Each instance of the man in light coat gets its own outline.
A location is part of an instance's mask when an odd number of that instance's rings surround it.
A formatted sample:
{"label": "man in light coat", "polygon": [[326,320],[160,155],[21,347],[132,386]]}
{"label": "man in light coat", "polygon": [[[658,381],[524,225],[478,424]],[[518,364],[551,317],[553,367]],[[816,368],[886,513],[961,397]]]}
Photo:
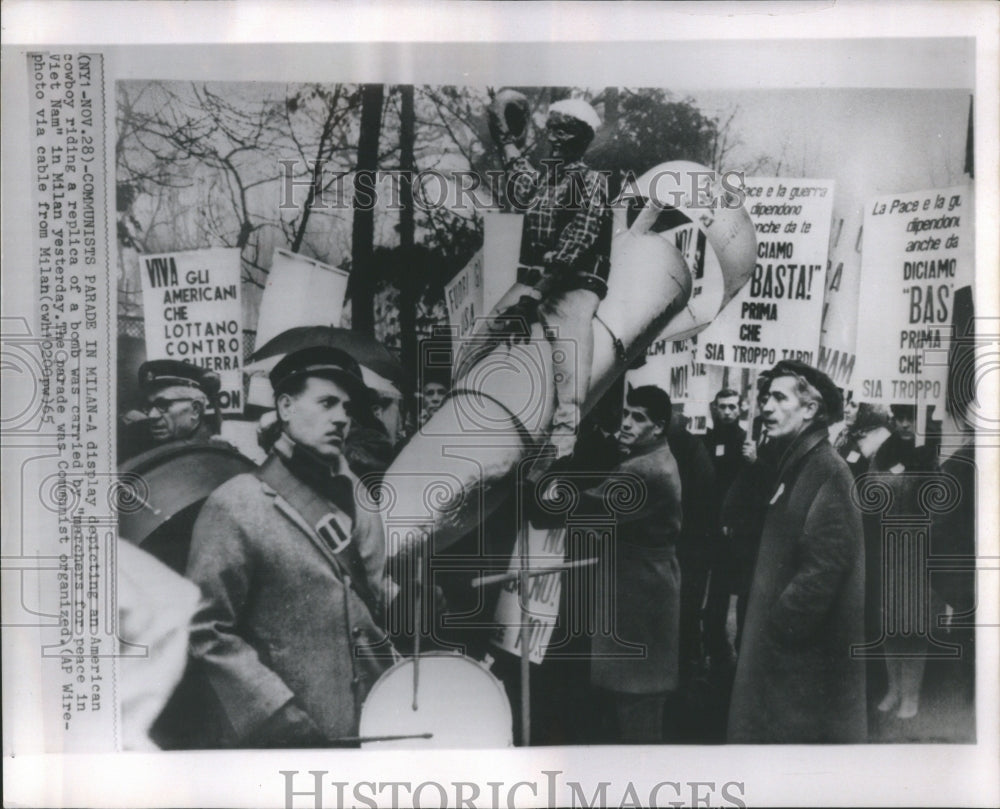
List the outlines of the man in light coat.
{"label": "man in light coat", "polygon": [[866,741],[865,662],[852,658],[851,648],[864,642],[864,543],[860,512],[851,495],[852,479],[846,464],[828,442],[827,425],[841,418],[842,403],[839,392],[827,375],[799,361],[781,361],[769,372],[769,389],[762,411],[764,425],[778,461],[776,482],[768,504],[751,590],[730,708],[727,740],[732,743],[860,743]]}
{"label": "man in light coat", "polygon": [[372,407],[357,364],[346,353],[331,347],[311,347],[292,352],[274,367],[271,377],[282,433],[261,469],[233,478],[210,495],[195,525],[187,574],[201,588],[203,600],[192,622],[190,653],[206,694],[206,746],[245,747],[299,747],[341,743],[358,732],[360,706],[373,682],[392,661],[392,650],[382,626],[385,600],[389,593],[383,575],[385,549],[381,524],[375,511],[358,502],[358,483],[341,456],[355,408]]}

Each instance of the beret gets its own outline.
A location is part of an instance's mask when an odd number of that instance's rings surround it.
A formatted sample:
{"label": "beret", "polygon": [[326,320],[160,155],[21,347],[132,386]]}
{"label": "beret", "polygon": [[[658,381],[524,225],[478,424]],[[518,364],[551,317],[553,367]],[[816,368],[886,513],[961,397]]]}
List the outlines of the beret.
{"label": "beret", "polygon": [[828,421],[832,423],[840,421],[843,417],[843,400],[841,391],[835,384],[830,377],[823,372],[799,360],[782,360],[777,363],[766,375],[769,380],[783,376],[799,376],[815,388],[820,395],[826,408]]}
{"label": "beret", "polygon": [[281,393],[291,380],[305,376],[315,376],[330,379],[343,387],[358,404],[371,404],[373,399],[371,391],[365,384],[360,366],[354,358],[341,349],[325,345],[316,345],[298,349],[285,355],[270,371],[269,378],[275,394]]}
{"label": "beret", "polygon": [[139,386],[145,393],[170,386],[185,386],[200,390],[210,398],[215,397],[219,392],[221,384],[218,374],[213,371],[185,361],[169,359],[159,359],[144,362],[139,368],[138,373]]}
{"label": "beret", "polygon": [[600,128],[601,122],[599,116],[591,105],[580,99],[565,99],[551,104],[548,109],[549,113],[559,113],[579,120],[586,124],[595,132]]}

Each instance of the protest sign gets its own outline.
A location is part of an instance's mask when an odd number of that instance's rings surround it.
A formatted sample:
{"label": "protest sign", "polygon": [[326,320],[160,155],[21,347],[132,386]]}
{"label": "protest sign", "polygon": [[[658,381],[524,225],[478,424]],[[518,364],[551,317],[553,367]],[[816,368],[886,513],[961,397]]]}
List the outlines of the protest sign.
{"label": "protest sign", "polygon": [[845,211],[840,217],[835,214],[832,226],[817,367],[829,375],[837,385],[847,390],[852,389],[853,373],[856,361],[856,347],[858,312],[858,299],[861,265],[861,247],[863,210],[859,207]]}
{"label": "protest sign", "polygon": [[[340,326],[349,273],[341,269],[300,254],[276,248],[261,298],[254,347],[258,349],[274,337],[291,328],[307,326]],[[250,372],[247,400],[249,404],[271,408],[273,404],[273,395],[266,371],[259,369]]]}
{"label": "protest sign", "polygon": [[258,348],[274,337],[290,328],[305,326],[340,326],[344,299],[349,274],[345,271],[300,254],[276,248],[260,305],[255,344]]}
{"label": "protest sign", "polygon": [[485,317],[515,281],[523,219],[523,215],[489,212],[484,215],[484,245],[469,262],[445,287],[445,301],[450,325],[458,338],[464,338],[475,330],[477,319]]}
{"label": "protest sign", "polygon": [[479,250],[464,268],[457,273],[445,287],[445,301],[450,325],[459,339],[466,337],[472,332],[477,318],[484,315],[483,267],[483,258],[484,250]]}
{"label": "protest sign", "polygon": [[858,328],[858,346],[881,348],[858,352],[855,389],[858,400],[875,403],[944,404],[946,392],[947,371],[946,354],[952,329],[955,289],[973,283],[973,227],[974,204],[971,185],[877,197],[868,204],[865,215],[859,308],[877,307],[879,317],[861,317]]}
{"label": "protest sign", "polygon": [[685,404],[703,401],[708,394],[708,369],[697,357],[698,336],[676,341],[657,339],[647,348],[644,363],[640,368],[629,371],[625,377],[630,386],[654,385],[666,391],[674,404]]}
{"label": "protest sign", "polygon": [[507,291],[516,279],[516,270],[519,260],[521,238],[524,216],[520,214],[491,211],[483,213],[484,235],[483,258],[485,270],[483,281],[483,305],[482,314],[487,314]]}
{"label": "protest sign", "polygon": [[815,366],[817,360],[834,185],[832,180],[785,178],[746,178],[746,204],[757,233],[757,262],[751,279],[699,338],[700,361],[711,364],[766,369],[782,359],[799,359]]}
{"label": "protest sign", "polygon": [[243,359],[243,340],[239,249],[213,248],[209,249],[141,256],[141,269],[147,358],[152,359],[177,359],[216,371],[222,380],[217,405],[223,413],[240,413],[243,409],[242,363]]}
{"label": "protest sign", "polygon": [[[495,611],[496,632],[493,641],[498,647],[518,656],[522,654],[522,623],[527,622],[529,628],[528,637],[529,660],[534,663],[542,663],[558,618],[562,584],[561,573],[555,573],[533,576],[528,579],[527,592],[520,596],[518,592],[518,582],[515,578],[505,584],[498,599]],[[566,528],[536,528],[530,524],[519,534],[509,569],[510,574],[519,570],[522,544],[527,539],[527,557],[530,569],[563,563]]]}

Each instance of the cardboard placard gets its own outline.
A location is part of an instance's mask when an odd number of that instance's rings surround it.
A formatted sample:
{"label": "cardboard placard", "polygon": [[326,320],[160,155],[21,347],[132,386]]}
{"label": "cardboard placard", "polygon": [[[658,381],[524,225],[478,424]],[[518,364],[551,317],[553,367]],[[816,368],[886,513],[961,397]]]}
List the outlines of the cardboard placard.
{"label": "cardboard placard", "polygon": [[213,248],[200,250],[140,256],[147,358],[182,360],[217,372],[222,380],[217,403],[222,413],[242,413],[244,400],[242,378],[243,352],[243,333],[239,249]]}
{"label": "cardboard placard", "polygon": [[790,178],[746,178],[745,185],[747,196],[746,207],[754,223],[757,235],[757,261],[752,278],[699,337],[700,361],[711,364],[766,370],[782,359],[800,359],[814,366],[817,362],[834,187],[833,180]]}
{"label": "cardboard placard", "polygon": [[859,401],[886,404],[944,404],[946,393],[948,340],[952,332],[954,292],[973,281],[973,226],[974,204],[971,184],[947,188],[877,197],[868,204],[865,216],[859,308],[877,308],[878,315],[859,318],[858,345],[869,348],[858,353],[854,390]]}

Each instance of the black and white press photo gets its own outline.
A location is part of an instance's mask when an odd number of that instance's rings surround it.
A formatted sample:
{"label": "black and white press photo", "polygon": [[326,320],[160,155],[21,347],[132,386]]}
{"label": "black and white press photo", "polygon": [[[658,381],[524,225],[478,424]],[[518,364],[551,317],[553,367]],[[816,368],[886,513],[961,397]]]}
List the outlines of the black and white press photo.
{"label": "black and white press photo", "polygon": [[[996,794],[996,526],[996,48],[973,30],[996,10],[974,2],[948,20],[940,3],[887,5],[870,21],[851,7],[768,20],[697,15],[686,5],[481,4],[540,28],[464,37],[449,28],[397,42],[365,10],[317,9],[317,20],[358,19],[356,32],[301,41],[242,43],[4,44],[4,747],[20,792],[45,805],[196,805],[204,796],[180,774],[189,766],[217,780],[204,805],[469,806],[989,803]],[[95,773],[129,760],[161,786],[139,798],[134,785],[44,788],[29,768],[50,761],[79,775],[93,758]],[[419,31],[441,14],[472,21],[472,6],[402,3],[397,11]],[[568,7],[588,16],[544,34]],[[608,23],[600,42],[584,19]]]}

